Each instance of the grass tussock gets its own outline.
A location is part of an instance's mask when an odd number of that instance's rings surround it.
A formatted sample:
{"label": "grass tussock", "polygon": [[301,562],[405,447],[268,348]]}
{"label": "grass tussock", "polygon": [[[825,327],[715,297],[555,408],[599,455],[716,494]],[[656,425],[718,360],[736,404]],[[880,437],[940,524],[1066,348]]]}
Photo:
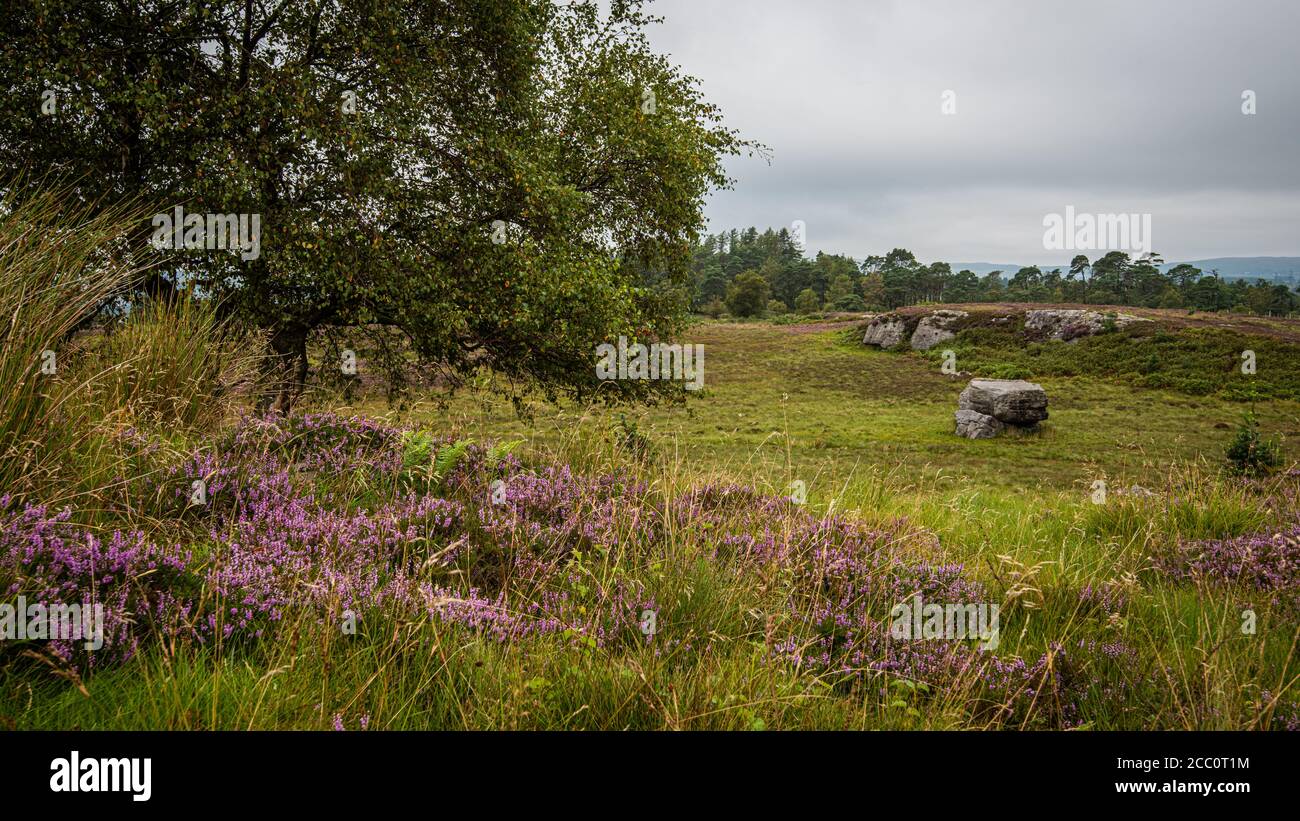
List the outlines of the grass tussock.
{"label": "grass tussock", "polygon": [[12,190],[0,204],[0,280],[0,412],[0,486],[12,489],[40,467],[39,459],[72,445],[87,432],[63,421],[76,414],[72,406],[83,385],[68,375],[67,361],[59,358],[68,337],[109,298],[125,289],[142,275],[142,268],[126,255],[124,236],[137,213],[126,206],[97,211],[88,206],[66,207],[57,193],[43,193],[20,199]]}
{"label": "grass tussock", "polygon": [[87,340],[80,354],[87,402],[104,409],[103,422],[160,429],[215,430],[249,400],[258,357],[257,339],[218,319],[214,305],[183,294],[172,300],[144,300],[133,309],[120,326],[101,336]]}

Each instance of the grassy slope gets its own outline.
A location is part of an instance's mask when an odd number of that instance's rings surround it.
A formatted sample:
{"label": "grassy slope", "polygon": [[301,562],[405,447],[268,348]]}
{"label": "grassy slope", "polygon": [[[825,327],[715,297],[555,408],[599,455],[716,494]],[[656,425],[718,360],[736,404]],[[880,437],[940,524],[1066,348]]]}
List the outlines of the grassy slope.
{"label": "grassy slope", "polygon": [[[1242,406],[1219,399],[1137,389],[1092,378],[1043,378],[1051,399],[1051,421],[1039,435],[984,442],[964,442],[951,435],[952,412],[964,380],[951,380],[922,355],[881,353],[846,343],[836,328],[709,323],[695,329],[688,340],[706,345],[706,395],[684,408],[626,411],[664,460],[647,478],[681,484],[723,475],[782,492],[794,478],[808,482],[812,507],[851,510],[870,520],[903,515],[938,534],[944,550],[990,584],[1016,588],[1004,650],[1030,655],[1054,641],[1124,639],[1168,672],[1166,680],[1123,682],[1145,693],[1129,710],[1092,714],[1090,726],[1230,727],[1247,725],[1248,704],[1264,689],[1277,693],[1295,674],[1293,625],[1262,626],[1259,638],[1238,635],[1239,601],[1231,592],[1162,583],[1145,570],[1151,551],[1178,538],[1227,535],[1253,530],[1268,519],[1257,498],[1205,478],[1222,452]],[[503,647],[434,623],[368,624],[361,640],[347,645],[302,623],[312,648],[283,643],[249,656],[154,652],[90,682],[91,699],[61,681],[0,680],[0,714],[19,727],[327,727],[334,712],[353,728],[362,709],[381,727],[648,727],[685,728],[981,726],[944,697],[922,702],[909,693],[881,704],[760,663],[755,635],[738,614],[772,607],[772,602],[718,568],[687,554],[655,572],[608,555],[594,561],[647,577],[661,602],[675,602],[675,621],[691,624],[675,650],[660,655],[642,647],[609,654],[542,638],[524,647]],[[577,464],[607,458],[618,412],[539,407],[533,425],[518,421],[508,405],[483,394],[462,394],[446,406],[416,405],[407,417],[478,439],[526,439],[534,452],[548,451]],[[1111,580],[1135,594],[1122,623],[1099,623],[1076,605],[1080,587]],[[1174,493],[1176,504],[1117,498],[1104,508],[1087,502],[1091,482],[1104,476],[1113,487],[1137,483]],[[1295,432],[1300,404],[1274,400],[1259,407],[1266,429]],[[711,633],[707,654],[685,648]]]}

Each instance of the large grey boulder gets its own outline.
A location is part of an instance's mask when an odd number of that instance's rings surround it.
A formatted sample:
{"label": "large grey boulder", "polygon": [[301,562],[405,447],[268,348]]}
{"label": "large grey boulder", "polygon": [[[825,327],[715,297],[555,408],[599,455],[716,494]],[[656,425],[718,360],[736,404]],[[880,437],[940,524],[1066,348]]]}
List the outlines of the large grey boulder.
{"label": "large grey boulder", "polygon": [[894,317],[880,317],[871,321],[866,330],[863,340],[864,344],[877,346],[884,349],[894,348],[902,343],[906,329],[904,321],[900,318]]}
{"label": "large grey boulder", "polygon": [[913,349],[920,351],[928,350],[938,344],[953,338],[956,334],[949,329],[952,324],[970,315],[966,312],[956,310],[942,309],[933,312],[920,320],[910,340],[910,344]]}
{"label": "large grey boulder", "polygon": [[1006,424],[1027,427],[1035,425],[1048,417],[1047,407],[1048,397],[1040,385],[1022,380],[1007,380],[973,379],[959,397],[959,409],[973,411],[993,417]]}
{"label": "large grey boulder", "polygon": [[979,439],[994,438],[1001,434],[1005,428],[1004,424],[994,417],[973,410],[961,409],[955,413],[956,429],[956,434],[969,439]]}
{"label": "large grey boulder", "polygon": [[1040,331],[1049,338],[1071,341],[1082,337],[1094,335],[1101,332],[1111,323],[1118,329],[1134,323],[1150,321],[1139,317],[1125,314],[1116,314],[1109,316],[1096,311],[1079,309],[1044,309],[1027,311],[1025,318],[1025,328],[1029,330]]}

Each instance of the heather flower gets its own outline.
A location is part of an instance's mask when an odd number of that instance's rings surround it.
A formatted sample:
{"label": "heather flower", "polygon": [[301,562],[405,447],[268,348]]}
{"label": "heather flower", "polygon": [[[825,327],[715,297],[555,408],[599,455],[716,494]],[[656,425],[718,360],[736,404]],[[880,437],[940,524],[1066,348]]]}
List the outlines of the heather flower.
{"label": "heather flower", "polygon": [[[901,519],[872,527],[840,515],[818,517],[787,499],[735,484],[706,484],[667,499],[625,474],[583,476],[562,465],[524,465],[515,457],[489,458],[490,448],[423,434],[414,449],[400,429],[329,414],[245,418],[209,448],[183,456],[149,480],[200,548],[201,560],[176,545],[160,545],[138,531],[99,535],[74,524],[71,510],[53,514],[38,506],[11,513],[0,499],[0,579],[13,579],[7,591],[58,600],[88,596],[106,603],[113,658],[126,658],[157,633],[198,641],[252,643],[274,638],[291,614],[305,611],[324,621],[379,611],[407,618],[427,617],[503,645],[544,636],[590,650],[652,646],[651,652],[709,652],[716,635],[699,625],[676,625],[641,578],[608,570],[659,562],[678,541],[701,547],[705,560],[748,585],[778,588],[785,607],[761,625],[767,660],[842,687],[880,686],[898,677],[973,694],[970,709],[993,722],[1012,723],[1034,713],[1049,726],[1073,726],[1085,698],[1109,698],[1082,673],[1129,663],[1131,651],[1121,642],[1052,648],[1034,660],[1002,656],[964,641],[893,640],[888,632],[890,608],[916,594],[936,604],[986,602],[990,594],[958,563],[947,561],[935,537]],[[1116,613],[1124,601],[1116,590],[1085,588],[1080,602]],[[1288,578],[1290,565],[1279,559],[1256,581]],[[190,485],[199,479],[206,485],[206,504],[190,505]],[[657,613],[655,632],[641,630],[641,613]],[[146,451],[133,430],[122,436]]]}
{"label": "heather flower", "polygon": [[65,661],[84,660],[88,667],[108,659],[127,659],[138,650],[140,638],[136,627],[153,624],[170,633],[187,630],[188,610],[172,593],[187,586],[183,583],[192,555],[178,546],[165,547],[152,544],[140,531],[116,531],[104,537],[73,523],[70,508],[51,514],[45,506],[25,505],[22,510],[11,510],[11,497],[0,497],[0,578],[8,580],[3,592],[6,598],[24,597],[30,605],[80,604],[84,609],[100,605],[103,609],[103,648],[94,654],[86,653],[82,642],[52,638],[48,648]]}
{"label": "heather flower", "polygon": [[1171,552],[1157,556],[1154,563],[1157,569],[1175,581],[1202,579],[1267,594],[1272,603],[1291,613],[1300,613],[1300,526],[1294,526],[1275,532],[1253,534],[1230,539],[1195,541],[1181,544]]}

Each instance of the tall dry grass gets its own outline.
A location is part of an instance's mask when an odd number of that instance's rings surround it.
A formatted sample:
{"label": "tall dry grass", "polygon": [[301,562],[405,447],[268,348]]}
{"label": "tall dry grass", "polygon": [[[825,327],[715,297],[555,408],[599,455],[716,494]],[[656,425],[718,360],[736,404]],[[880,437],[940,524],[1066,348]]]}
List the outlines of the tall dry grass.
{"label": "tall dry grass", "polygon": [[249,400],[256,369],[255,341],[236,325],[219,319],[214,304],[184,293],[172,300],[147,300],[134,306],[123,323],[109,334],[87,341],[80,367],[86,374],[87,398],[103,411],[103,420],[134,426],[189,431],[211,431],[220,425],[234,408]]}
{"label": "tall dry grass", "polygon": [[108,302],[129,292],[162,257],[133,253],[127,239],[149,210],[131,203],[103,207],[71,201],[59,190],[22,191],[11,184],[0,204],[0,443],[0,493],[62,504],[103,490],[121,471],[116,434],[129,427],[156,429],[170,436],[215,428],[242,400],[255,371],[254,341],[235,327],[219,320],[212,305],[187,293],[165,301],[146,300],[127,306],[125,316],[89,330],[86,323]]}
{"label": "tall dry grass", "polygon": [[42,457],[83,433],[55,421],[81,387],[68,377],[59,357],[71,332],[113,295],[118,294],[143,275],[146,267],[128,256],[125,236],[143,215],[140,208],[131,204],[98,208],[88,204],[70,203],[56,190],[19,196],[12,185],[0,203],[0,435],[0,487],[10,489],[30,483],[33,471],[39,470]]}

